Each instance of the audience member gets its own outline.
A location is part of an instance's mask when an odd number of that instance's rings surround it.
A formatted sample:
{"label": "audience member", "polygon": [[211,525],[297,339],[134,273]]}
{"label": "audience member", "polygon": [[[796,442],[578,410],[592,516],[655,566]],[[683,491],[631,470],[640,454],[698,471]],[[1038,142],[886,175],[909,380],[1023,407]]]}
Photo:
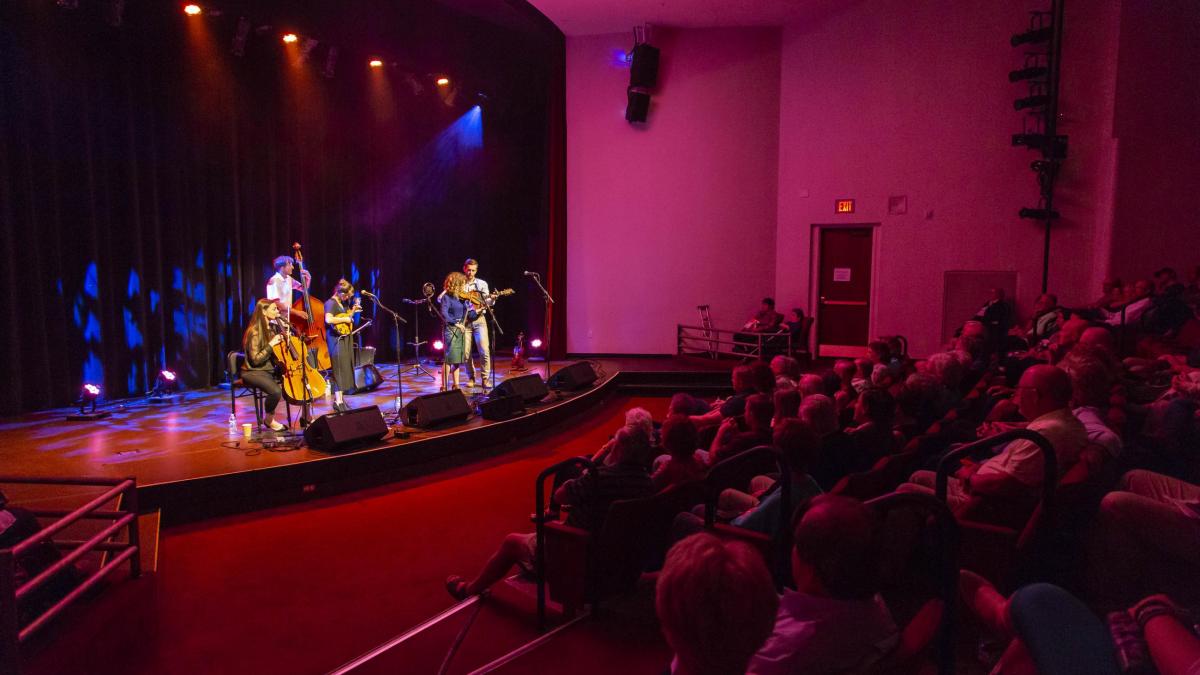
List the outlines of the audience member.
{"label": "audience member", "polygon": [[791,357],[783,355],[777,355],[772,358],[769,366],[776,380],[776,388],[783,386],[792,388],[796,387],[801,374],[800,364],[797,360]]}
{"label": "audience member", "polygon": [[773,400],[770,395],[756,393],[746,399],[743,417],[731,417],[724,420],[712,442],[709,453],[709,465],[711,466],[738,453],[760,445],[769,445],[771,438],[771,424],[774,414]]}
{"label": "audience member", "polygon": [[661,432],[663,449],[669,453],[661,458],[651,478],[656,492],[674,485],[703,478],[707,470],[707,465],[703,457],[698,454],[698,433],[693,423],[684,415],[675,415],[667,418],[663,423]]}
{"label": "audience member", "polygon": [[675,654],[670,671],[674,675],[742,675],[746,670],[747,663],[771,633],[779,598],[775,595],[772,577],[758,553],[746,544],[724,540],[707,533],[698,533],[683,539],[670,549],[655,588],[655,606],[664,637]]}
{"label": "audience member", "polygon": [[1033,344],[1048,338],[1058,330],[1057,316],[1058,300],[1054,294],[1044,293],[1037,298],[1033,307],[1033,314],[1024,332],[1024,336]]}
{"label": "audience member", "polygon": [[[1072,394],[1070,377],[1058,367],[1049,365],[1036,365],[1024,371],[1016,390],[1016,401],[1019,412],[1029,422],[1027,428],[1044,436],[1054,448],[1060,475],[1076,462],[1087,441],[1087,433],[1082,423],[1073,415],[1069,406]],[[952,507],[963,506],[974,494],[985,500],[1007,499],[1028,500],[1037,496],[1043,480],[1043,460],[1040,448],[1031,441],[1019,439],[1009,443],[995,456],[979,464],[967,463],[949,479],[947,501]],[[934,492],[936,475],[933,471],[915,472],[909,482],[899,487],[903,491]]]}
{"label": "audience member", "polygon": [[1133,286],[1132,293],[1124,298],[1125,302],[1122,308],[1117,308],[1103,313],[1103,321],[1110,326],[1136,326],[1149,308],[1151,304],[1152,287],[1149,281],[1139,279]]}
{"label": "audience member", "polygon": [[820,376],[812,373],[808,373],[801,376],[799,380],[798,389],[803,397],[814,395],[823,395],[825,392],[825,386],[824,382]]}
{"label": "audience member", "polygon": [[771,635],[746,668],[748,675],[862,672],[885,656],[898,642],[898,632],[888,610],[877,594],[879,589],[875,571],[874,520],[866,506],[852,499],[834,496],[816,497],[795,528],[792,568],[796,591],[784,591]]}
{"label": "audience member", "polygon": [[[773,433],[773,444],[780,450],[791,474],[790,496],[793,507],[805,500],[820,494],[822,490],[809,473],[817,458],[820,446],[820,440],[809,425],[799,420],[785,420]],[[757,497],[735,503],[738,499],[733,495],[722,495],[722,510],[741,511],[741,515],[733,518],[732,525],[768,534],[775,534],[788,518],[782,512],[782,486],[776,482]]]}
{"label": "audience member", "polygon": [[857,426],[846,430],[853,443],[853,451],[845,468],[847,473],[866,471],[879,459],[895,450],[895,438],[893,434],[893,425],[896,405],[895,400],[886,390],[876,389],[867,389],[857,400],[855,410],[854,421]]}
{"label": "audience member", "polygon": [[797,418],[799,414],[799,408],[801,401],[801,396],[799,391],[795,389],[777,389],[774,396],[774,417],[772,421],[772,427],[777,426],[783,419]]}
{"label": "audience member", "polygon": [[[653,484],[646,468],[650,460],[644,453],[648,446],[637,441],[642,434],[630,427],[624,427],[617,432],[611,451],[613,465],[598,465],[595,470],[586,471],[579,477],[565,482],[556,489],[553,500],[555,504],[570,507],[566,520],[568,525],[595,532],[600,526],[612,502],[648,496],[653,493]],[[476,577],[469,581],[459,576],[450,576],[446,582],[446,588],[454,598],[461,599],[483,592],[502,579],[515,564],[528,572],[535,557],[536,538],[534,533],[514,533],[507,535]]]}
{"label": "audience member", "polygon": [[719,424],[724,418],[740,415],[744,410],[746,398],[755,392],[755,374],[750,365],[739,365],[733,369],[731,376],[734,395],[724,400],[715,402],[707,413],[700,415],[693,415],[691,419],[696,426],[700,427]]}
{"label": "audience member", "polygon": [[1073,414],[1083,425],[1086,431],[1089,443],[1103,447],[1113,459],[1121,454],[1122,442],[1119,436],[1108,427],[1105,421],[1113,380],[1111,373],[1099,360],[1090,356],[1086,350],[1076,350],[1066,356],[1060,365],[1071,376]]}
{"label": "audience member", "polygon": [[[80,582],[80,575],[74,566],[69,566],[48,580],[45,584],[29,593],[18,607],[18,626],[24,626],[34,620],[72,590]],[[0,550],[12,548],[36,535],[43,528],[35,515],[27,509],[9,504],[5,494],[0,491]],[[49,541],[43,541],[13,558],[13,570],[17,587],[38,576],[60,560],[62,556],[57,547]]]}

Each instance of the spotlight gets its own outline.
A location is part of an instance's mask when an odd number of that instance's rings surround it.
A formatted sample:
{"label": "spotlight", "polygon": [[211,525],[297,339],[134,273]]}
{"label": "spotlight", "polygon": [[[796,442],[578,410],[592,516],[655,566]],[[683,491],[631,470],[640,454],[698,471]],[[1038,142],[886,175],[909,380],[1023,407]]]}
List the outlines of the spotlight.
{"label": "spotlight", "polygon": [[449,86],[450,80],[445,77],[441,77],[436,80],[436,84],[441,87]]}
{"label": "spotlight", "polygon": [[542,340],[539,338],[534,338],[530,343],[531,348],[536,349],[541,348],[543,344]]}
{"label": "spotlight", "polygon": [[185,5],[183,9],[184,13],[190,16],[197,16],[202,14],[202,9],[199,5],[195,4],[189,4]]}
{"label": "spotlight", "polygon": [[[88,421],[102,419],[108,417],[110,413],[96,410],[97,400],[101,394],[101,386],[90,383],[86,383],[81,387],[80,397],[78,401],[79,411],[66,417],[67,421]],[[90,402],[90,411],[85,412],[85,409]]]}
{"label": "spotlight", "polygon": [[443,351],[445,346],[442,340],[438,339],[433,342],[433,349],[437,351]]}
{"label": "spotlight", "polygon": [[1059,135],[1053,138],[1045,134],[1020,133],[1012,135],[1012,146],[1024,146],[1030,149],[1039,150],[1051,157],[1061,159],[1066,157],[1068,145],[1068,137],[1064,135]]}
{"label": "spotlight", "polygon": [[333,78],[335,73],[336,64],[338,56],[338,51],[336,47],[329,47],[326,57],[325,66],[323,70],[323,75],[327,78]]}
{"label": "spotlight", "polygon": [[368,62],[369,67],[374,68],[382,68],[384,64],[382,60],[378,59],[373,59]]}
{"label": "spotlight", "polygon": [[155,403],[170,403],[174,400],[169,396],[178,389],[178,378],[176,373],[170,370],[162,369],[156,379],[152,390],[149,397],[149,401]]}
{"label": "spotlight", "polygon": [[282,36],[282,42],[289,44],[294,43],[298,41],[298,36],[294,33],[287,33]]}
{"label": "spotlight", "polygon": [[1059,212],[1041,208],[1037,209],[1027,208],[1022,208],[1019,212],[1019,217],[1024,219],[1045,220],[1058,219],[1060,216]]}
{"label": "spotlight", "polygon": [[1050,96],[1045,94],[1039,94],[1015,100],[1014,103],[1014,109],[1019,110],[1030,108],[1036,108],[1048,106],[1050,102]]}
{"label": "spotlight", "polygon": [[1033,28],[1023,33],[1011,36],[1010,43],[1014,48],[1023,44],[1036,44],[1049,41],[1053,35],[1053,26],[1047,26],[1045,27]]}
{"label": "spotlight", "polygon": [[1049,72],[1049,68],[1042,66],[1033,66],[1011,71],[1008,76],[1010,82],[1015,82],[1046,77]]}

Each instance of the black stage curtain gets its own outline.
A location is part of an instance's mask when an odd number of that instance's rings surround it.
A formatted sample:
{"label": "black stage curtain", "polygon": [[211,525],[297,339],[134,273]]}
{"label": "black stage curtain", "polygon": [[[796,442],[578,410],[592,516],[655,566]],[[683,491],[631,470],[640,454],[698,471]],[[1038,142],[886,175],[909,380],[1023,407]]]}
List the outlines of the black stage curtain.
{"label": "black stage curtain", "polygon": [[[175,369],[188,388],[212,386],[224,379],[224,353],[239,348],[244,322],[272,272],[271,261],[300,241],[314,278],[313,294],[323,301],[341,275],[413,318],[399,298],[418,296],[422,281],[440,282],[468,256],[481,259],[481,275],[496,287],[514,286],[519,294],[502,304],[506,349],[519,329],[536,336],[544,318],[540,298],[520,274],[525,269],[546,270],[549,256],[548,121],[551,70],[562,61],[562,44],[462,18],[435,37],[460,60],[451,66],[476,78],[449,97],[421,77],[423,64],[382,74],[389,78],[380,86],[347,35],[336,77],[322,77],[323,51],[303,65],[271,36],[253,32],[244,57],[229,55],[236,15],[189,25],[173,2],[152,9],[130,4],[119,27],[106,22],[107,3],[83,3],[74,12],[33,0],[0,5],[0,258],[6,290],[0,302],[7,325],[0,378],[0,415],[70,404],[84,381],[101,382],[109,399],[145,394],[161,368]],[[364,338],[394,358],[390,321],[380,312]],[[436,321],[424,316],[422,338],[437,333]]]}

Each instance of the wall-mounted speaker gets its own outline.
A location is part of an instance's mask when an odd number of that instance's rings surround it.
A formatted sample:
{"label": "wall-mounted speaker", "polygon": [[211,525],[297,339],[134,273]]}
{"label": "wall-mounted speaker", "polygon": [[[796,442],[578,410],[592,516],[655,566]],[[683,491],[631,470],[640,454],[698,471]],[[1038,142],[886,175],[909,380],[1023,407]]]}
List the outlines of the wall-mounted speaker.
{"label": "wall-mounted speaker", "polygon": [[647,43],[640,43],[633,48],[630,81],[630,87],[639,88],[651,88],[656,87],[659,64],[660,50]]}
{"label": "wall-mounted speaker", "polygon": [[649,92],[631,87],[627,91],[627,106],[625,116],[626,120],[630,122],[645,122],[647,118],[651,98]]}
{"label": "wall-mounted speaker", "polygon": [[404,409],[405,422],[408,426],[421,427],[431,427],[456,422],[465,421],[471,413],[471,407],[462,391],[458,389],[420,396],[408,403]]}
{"label": "wall-mounted speaker", "polygon": [[304,431],[304,438],[307,446],[311,449],[323,452],[338,452],[381,440],[388,433],[388,427],[378,406],[369,406],[348,411],[323,415],[312,422]]}

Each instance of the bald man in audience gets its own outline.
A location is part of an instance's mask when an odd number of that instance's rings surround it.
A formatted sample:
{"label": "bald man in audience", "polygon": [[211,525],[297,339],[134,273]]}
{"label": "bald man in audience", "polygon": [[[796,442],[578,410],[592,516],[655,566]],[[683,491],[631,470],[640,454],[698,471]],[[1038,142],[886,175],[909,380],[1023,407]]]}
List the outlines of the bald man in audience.
{"label": "bald man in audience", "polygon": [[888,609],[878,594],[879,585],[875,567],[874,519],[865,504],[846,497],[824,495],[815,498],[795,528],[792,568],[796,591],[785,590],[780,599],[772,633],[746,668],[747,675],[784,675],[804,673],[842,673],[866,671],[897,645],[898,632]]}
{"label": "bald man in audience", "polygon": [[[1053,365],[1036,365],[1024,371],[1014,394],[1019,413],[1029,422],[1026,429],[1040,433],[1054,447],[1059,476],[1076,462],[1088,441],[1088,434],[1083,424],[1074,416],[1070,407],[1072,396],[1071,379],[1065,371]],[[967,463],[948,481],[947,504],[954,508],[964,505],[974,496],[986,499],[1023,499],[1037,496],[1043,481],[1043,461],[1041,449],[1031,441],[1020,439],[1008,443],[997,455],[981,463]],[[934,493],[936,473],[932,471],[917,471],[910,478],[910,482],[900,486],[899,491]]]}

